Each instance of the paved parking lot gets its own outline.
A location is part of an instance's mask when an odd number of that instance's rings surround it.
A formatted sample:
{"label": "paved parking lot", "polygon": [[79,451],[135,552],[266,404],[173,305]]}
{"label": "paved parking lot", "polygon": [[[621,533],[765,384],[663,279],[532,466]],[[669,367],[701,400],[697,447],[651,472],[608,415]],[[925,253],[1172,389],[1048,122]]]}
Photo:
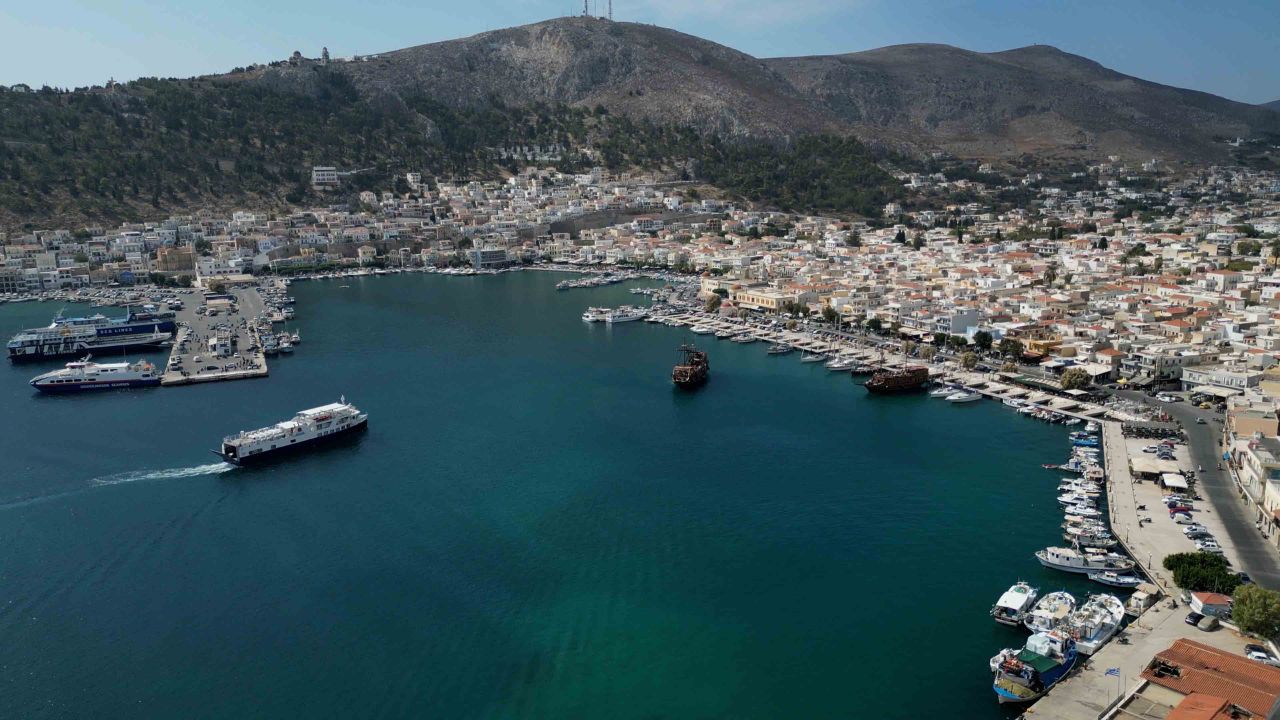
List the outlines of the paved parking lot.
{"label": "paved parking lot", "polygon": [[[208,306],[208,311],[201,313],[203,295],[199,293],[192,295],[186,307],[178,313],[178,319],[185,324],[180,330],[166,369],[164,384],[180,384],[264,376],[267,372],[266,360],[260,351],[250,351],[255,342],[247,321],[263,311],[263,301],[255,288],[232,290],[234,302],[229,305],[217,303]],[[229,339],[224,356],[220,356],[210,346],[210,340],[218,338],[220,329]]]}

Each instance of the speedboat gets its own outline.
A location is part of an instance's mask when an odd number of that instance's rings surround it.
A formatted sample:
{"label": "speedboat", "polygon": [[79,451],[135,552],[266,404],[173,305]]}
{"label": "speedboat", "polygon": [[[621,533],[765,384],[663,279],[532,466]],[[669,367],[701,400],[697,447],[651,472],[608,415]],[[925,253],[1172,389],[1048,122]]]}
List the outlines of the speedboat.
{"label": "speedboat", "polygon": [[1103,572],[1092,573],[1088,575],[1089,579],[1102,584],[1120,588],[1134,588],[1143,583],[1143,579],[1130,574],[1119,574],[1112,571],[1101,571]]}
{"label": "speedboat", "polygon": [[942,386],[933,390],[928,393],[929,397],[936,398],[946,398],[957,393],[957,388],[950,386]]}
{"label": "speedboat", "polygon": [[1038,595],[1038,591],[1025,582],[1019,581],[1002,594],[990,612],[996,622],[1007,625],[1018,626],[1033,606]]}
{"label": "speedboat", "polygon": [[849,358],[841,357],[835,357],[828,360],[824,365],[827,369],[834,371],[846,371],[851,367],[853,360]]}
{"label": "speedboat", "polygon": [[971,391],[962,391],[945,397],[947,401],[953,403],[965,403],[974,402],[982,399],[982,395],[979,393]]}
{"label": "speedboat", "polygon": [[812,363],[825,361],[826,357],[825,355],[818,353],[807,353],[801,356],[800,362],[805,363]]}
{"label": "speedboat", "polygon": [[704,335],[712,334],[716,332],[714,328],[710,326],[703,325],[699,325],[691,328],[691,332],[695,334]]}
{"label": "speedboat", "polygon": [[743,344],[753,343],[757,341],[757,337],[745,332],[732,338],[732,342]]}

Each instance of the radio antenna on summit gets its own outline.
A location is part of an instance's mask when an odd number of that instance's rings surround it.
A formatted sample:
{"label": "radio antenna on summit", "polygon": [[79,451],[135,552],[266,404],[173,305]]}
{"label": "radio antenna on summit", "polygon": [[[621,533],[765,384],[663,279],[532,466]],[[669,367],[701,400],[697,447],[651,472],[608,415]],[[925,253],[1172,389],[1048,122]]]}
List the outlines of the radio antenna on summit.
{"label": "radio antenna on summit", "polygon": [[612,22],[613,21],[613,17],[612,0],[608,0],[608,20]]}
{"label": "radio antenna on summit", "polygon": [[589,16],[589,8],[588,6],[589,0],[583,0],[583,7],[582,16],[585,17]]}

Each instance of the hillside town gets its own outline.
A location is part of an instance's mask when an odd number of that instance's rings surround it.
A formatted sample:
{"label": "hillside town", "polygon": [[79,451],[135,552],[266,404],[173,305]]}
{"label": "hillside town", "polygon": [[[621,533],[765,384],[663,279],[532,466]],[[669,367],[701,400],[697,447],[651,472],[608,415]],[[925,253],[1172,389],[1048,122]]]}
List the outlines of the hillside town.
{"label": "hillside town", "polygon": [[[949,180],[945,172],[897,173],[908,198],[885,206],[882,217],[853,219],[765,211],[724,199],[714,188],[652,176],[612,176],[600,169],[573,175],[532,167],[503,181],[449,182],[407,173],[400,192],[342,194],[343,174],[317,167],[312,182],[335,198],[332,205],[278,216],[244,210],[223,218],[207,211],[151,223],[14,233],[3,237],[0,300],[116,298],[132,286],[195,287],[210,292],[289,276],[414,269],[475,273],[522,267],[556,268],[597,274],[639,270],[667,279],[682,275],[697,292],[697,302],[683,308],[706,320],[838,335],[923,362],[946,362],[952,371],[975,370],[971,348],[986,357],[979,370],[1001,379],[982,392],[993,398],[1020,381],[1051,390],[1071,384],[1083,420],[1108,389],[1117,397],[1184,403],[1214,420],[1190,452],[1159,446],[1157,458],[1144,458],[1141,440],[1120,438],[1119,423],[1108,424],[1107,450],[1129,460],[1112,470],[1111,483],[1135,487],[1132,508],[1112,492],[1111,523],[1129,547],[1148,551],[1144,570],[1167,596],[1174,591],[1155,563],[1177,551],[1176,524],[1132,539],[1133,519],[1142,531],[1146,505],[1138,505],[1138,477],[1195,476],[1193,458],[1218,458],[1254,525],[1245,544],[1234,536],[1225,549],[1231,562],[1258,548],[1273,556],[1280,538],[1280,175],[1225,167],[1183,176],[1167,174],[1154,162],[1135,168],[1102,163],[1065,179],[1066,190],[1037,174],[1001,180],[985,165],[970,179]],[[1118,645],[1106,657],[1146,679],[1123,705],[1145,702],[1145,687],[1189,694],[1165,681],[1157,665],[1191,662],[1176,653],[1233,653],[1233,644],[1196,645],[1179,623],[1130,632],[1132,647]],[[1073,716],[1108,678],[1085,672],[1039,707],[1049,716]],[[1199,592],[1184,598],[1196,615],[1230,615],[1227,596]],[[1246,663],[1228,673],[1236,682],[1262,671]],[[951,381],[977,385],[963,375],[950,374]],[[523,158],[544,152],[516,148]]]}

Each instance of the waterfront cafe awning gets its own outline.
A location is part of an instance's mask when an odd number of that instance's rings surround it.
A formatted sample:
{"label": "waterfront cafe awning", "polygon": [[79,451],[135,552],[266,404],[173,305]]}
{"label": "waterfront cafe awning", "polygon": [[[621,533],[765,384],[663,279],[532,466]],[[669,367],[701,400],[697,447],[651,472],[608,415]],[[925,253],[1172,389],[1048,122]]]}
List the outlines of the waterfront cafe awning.
{"label": "waterfront cafe awning", "polygon": [[1193,387],[1192,392],[1199,394],[1208,395],[1224,399],[1242,393],[1242,391],[1236,389],[1224,388],[1207,385]]}
{"label": "waterfront cafe awning", "polygon": [[1174,461],[1162,460],[1144,455],[1144,456],[1131,458],[1130,465],[1133,472],[1137,474],[1150,475],[1162,475],[1168,473],[1176,473],[1180,470],[1178,464]]}
{"label": "waterfront cafe awning", "polygon": [[1177,473],[1161,473],[1161,484],[1168,489],[1188,489],[1188,484],[1182,475]]}

